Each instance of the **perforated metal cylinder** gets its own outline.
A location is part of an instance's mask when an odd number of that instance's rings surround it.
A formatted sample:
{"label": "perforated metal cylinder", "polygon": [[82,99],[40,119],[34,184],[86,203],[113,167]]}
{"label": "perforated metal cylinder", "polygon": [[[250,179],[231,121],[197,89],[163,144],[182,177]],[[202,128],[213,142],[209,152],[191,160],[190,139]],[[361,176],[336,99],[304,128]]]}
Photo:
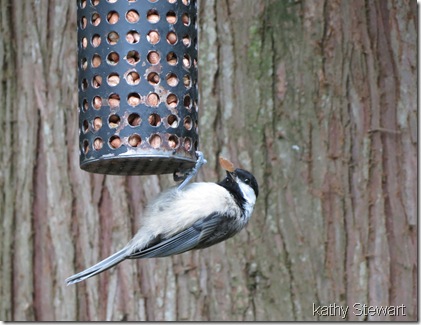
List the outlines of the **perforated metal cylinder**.
{"label": "perforated metal cylinder", "polygon": [[96,173],[123,175],[141,175],[170,173],[194,166],[196,159],[195,152],[198,146],[197,36],[197,5],[195,0],[78,0],[78,63],[80,167],[84,170]]}

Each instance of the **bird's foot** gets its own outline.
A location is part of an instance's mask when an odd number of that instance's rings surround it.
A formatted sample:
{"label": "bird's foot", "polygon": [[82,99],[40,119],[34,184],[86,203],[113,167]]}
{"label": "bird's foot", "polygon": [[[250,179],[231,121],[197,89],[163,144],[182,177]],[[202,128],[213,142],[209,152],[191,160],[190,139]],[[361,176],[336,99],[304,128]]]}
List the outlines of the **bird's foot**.
{"label": "bird's foot", "polygon": [[196,163],[195,167],[194,167],[189,170],[183,172],[184,175],[182,176],[177,175],[174,171],[173,177],[175,182],[183,180],[182,183],[178,186],[178,190],[180,190],[186,186],[194,176],[196,176],[199,170],[203,165],[207,163],[207,161],[204,157],[203,153],[200,151],[196,151],[197,160]]}

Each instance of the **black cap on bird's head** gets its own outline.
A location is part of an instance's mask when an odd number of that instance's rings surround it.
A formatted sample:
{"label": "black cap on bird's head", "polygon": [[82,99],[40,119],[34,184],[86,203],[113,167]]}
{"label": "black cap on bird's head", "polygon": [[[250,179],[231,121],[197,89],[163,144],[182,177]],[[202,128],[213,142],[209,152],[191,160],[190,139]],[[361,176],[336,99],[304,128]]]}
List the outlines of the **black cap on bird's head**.
{"label": "black cap on bird's head", "polygon": [[254,175],[247,171],[239,168],[236,168],[233,172],[226,170],[227,175],[227,179],[228,178],[237,183],[240,181],[245,184],[250,186],[254,191],[257,199],[259,193],[258,184],[254,176]]}
{"label": "black cap on bird's head", "polygon": [[236,192],[241,191],[240,188],[239,183],[246,184],[244,185],[248,186],[253,189],[255,197],[257,198],[259,193],[258,189],[258,185],[256,180],[254,176],[249,172],[245,170],[239,168],[235,168],[233,163],[227,159],[220,157],[219,160],[221,167],[226,170],[227,176],[223,181],[219,182],[219,185],[223,186],[232,193]]}

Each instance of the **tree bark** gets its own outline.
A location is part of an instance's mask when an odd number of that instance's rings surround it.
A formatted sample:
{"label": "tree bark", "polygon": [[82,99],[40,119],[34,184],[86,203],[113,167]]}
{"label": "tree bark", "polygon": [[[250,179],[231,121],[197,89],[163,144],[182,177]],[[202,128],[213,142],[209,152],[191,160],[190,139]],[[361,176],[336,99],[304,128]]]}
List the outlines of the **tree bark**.
{"label": "tree bark", "polygon": [[[0,97],[1,103],[0,126],[0,213],[2,217],[0,231],[0,319],[8,321],[89,320],[232,320],[241,321],[342,320],[341,315],[324,316],[313,312],[314,306],[335,304],[349,307],[348,320],[417,320],[417,78],[417,7],[415,1],[291,1],[213,0],[199,1],[200,147],[208,161],[196,180],[215,181],[224,174],[216,161],[221,154],[240,167],[252,171],[259,182],[260,193],[250,225],[236,237],[213,247],[168,258],[124,262],[112,269],[82,283],[67,287],[64,279],[121,249],[137,230],[146,202],[174,183],[170,175],[129,177],[88,174],[79,168],[77,100],[76,3],[64,1],[20,1],[0,0],[2,11],[0,15]],[[405,306],[405,315],[356,315],[355,303],[371,306]]]}

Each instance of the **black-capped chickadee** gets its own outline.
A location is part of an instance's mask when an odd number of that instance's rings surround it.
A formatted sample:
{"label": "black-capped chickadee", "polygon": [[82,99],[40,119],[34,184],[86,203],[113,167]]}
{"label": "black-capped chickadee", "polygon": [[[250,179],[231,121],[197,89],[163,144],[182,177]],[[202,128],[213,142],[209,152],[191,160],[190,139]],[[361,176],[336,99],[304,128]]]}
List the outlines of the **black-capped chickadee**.
{"label": "black-capped chickadee", "polygon": [[66,279],[67,285],[76,283],[98,274],[112,267],[126,259],[162,257],[178,254],[191,250],[205,248],[223,241],[237,234],[248,222],[252,213],[258,193],[258,185],[254,176],[247,171],[238,168],[225,171],[227,175],[220,183],[202,182],[192,183],[182,188],[178,187],[171,188],[163,192],[148,206],[142,219],[140,229],[130,242],[121,250],[93,266]]}

